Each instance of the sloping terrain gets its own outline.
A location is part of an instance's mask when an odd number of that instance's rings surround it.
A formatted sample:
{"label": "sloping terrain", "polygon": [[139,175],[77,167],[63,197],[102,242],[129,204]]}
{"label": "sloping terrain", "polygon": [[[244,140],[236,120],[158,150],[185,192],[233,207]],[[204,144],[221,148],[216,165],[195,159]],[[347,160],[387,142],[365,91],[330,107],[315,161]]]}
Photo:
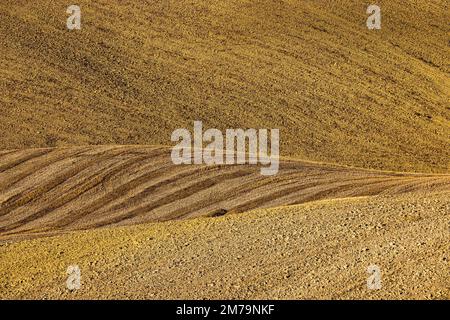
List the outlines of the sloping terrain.
{"label": "sloping terrain", "polygon": [[66,28],[67,2],[50,0],[1,0],[0,7],[0,149],[96,144],[170,144],[170,134],[177,128],[192,128],[192,120],[202,120],[208,128],[281,128],[281,154],[310,160],[381,169],[423,172],[449,172],[450,134],[448,25],[450,11],[446,0],[404,2],[399,0],[379,1],[382,11],[382,30],[367,30],[367,2],[350,0],[329,1],[215,0],[211,1],[189,0],[121,1],[117,0],[77,1],[82,9],[82,30],[69,32]]}
{"label": "sloping terrain", "polygon": [[[82,298],[189,299],[297,299],[301,298],[338,299],[360,298],[375,299],[450,299],[449,239],[448,226],[450,206],[446,193],[413,193],[404,195],[321,201],[301,205],[264,210],[215,218],[205,218],[75,232],[55,237],[34,239],[11,244],[0,244],[0,298],[37,298],[78,299]],[[81,289],[71,292],[66,287],[68,265],[78,265],[81,272]],[[367,289],[367,267],[376,264],[381,270],[381,290]]]}
{"label": "sloping terrain", "polygon": [[258,166],[217,166],[173,165],[168,147],[108,146],[18,150],[0,153],[0,240],[78,229],[86,229],[106,226],[138,223],[233,213],[240,213],[253,209],[296,204],[323,199],[389,194],[394,195],[412,191],[431,192],[440,190],[450,192],[450,175],[405,174],[364,170],[313,163],[283,160],[278,174],[274,176],[261,176]]}
{"label": "sloping terrain", "polygon": [[[1,0],[0,5],[0,299],[22,298],[257,299],[341,298],[450,299],[449,234],[450,208],[450,93],[448,27],[450,12],[447,1],[377,1],[382,10],[382,30],[367,30],[367,2],[350,0],[207,0],[76,1],[82,11],[82,30],[66,30],[67,2],[50,0]],[[171,133],[181,127],[191,131],[195,120],[201,120],[205,128],[280,128],[281,163],[278,175],[262,176],[258,165],[174,165],[170,157]],[[67,266],[79,265],[82,275],[82,289],[73,292],[66,288]],[[376,264],[382,271],[382,289],[367,290],[367,267]]]}

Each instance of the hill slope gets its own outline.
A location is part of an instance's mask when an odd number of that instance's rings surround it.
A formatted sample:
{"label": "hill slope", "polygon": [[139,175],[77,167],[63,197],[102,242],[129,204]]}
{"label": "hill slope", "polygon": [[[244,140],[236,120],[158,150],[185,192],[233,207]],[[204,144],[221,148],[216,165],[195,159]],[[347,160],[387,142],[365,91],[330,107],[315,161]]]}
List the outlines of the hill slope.
{"label": "hill slope", "polygon": [[[447,195],[442,193],[414,193],[402,195],[361,199],[333,200],[253,212],[210,219],[206,218],[76,232],[51,238],[45,238],[0,245],[0,298],[113,299],[335,299],[450,299],[449,247],[448,223],[450,208]],[[81,289],[73,292],[66,289],[67,267],[76,264],[81,269]],[[368,276],[367,268],[374,264],[380,267],[382,289],[369,291],[366,284]]]}
{"label": "hill slope", "polygon": [[255,209],[297,204],[323,199],[383,195],[397,195],[414,191],[425,193],[440,191],[450,192],[450,175],[404,174],[372,171],[305,162],[283,160],[280,164],[280,172],[275,176],[262,176],[258,167],[249,165],[223,166],[175,166],[171,161],[169,148],[159,147],[112,146],[18,150],[0,153],[0,240],[23,238],[79,229],[90,229],[98,227],[159,221],[242,212]]}
{"label": "hill slope", "polygon": [[449,18],[448,4],[443,0],[408,3],[399,0],[380,1],[383,16],[382,31],[369,31],[366,27],[366,3],[358,1],[256,1],[232,0],[228,1],[168,0],[128,2],[116,0],[78,1],[82,9],[82,30],[69,32],[65,27],[67,4],[61,1],[41,0],[32,1],[2,0],[0,4],[0,149],[89,144],[170,144],[170,133],[179,127],[192,128],[192,120],[202,120],[208,128],[281,128],[281,153],[306,159],[372,168],[427,172],[449,172],[450,108],[447,25]]}

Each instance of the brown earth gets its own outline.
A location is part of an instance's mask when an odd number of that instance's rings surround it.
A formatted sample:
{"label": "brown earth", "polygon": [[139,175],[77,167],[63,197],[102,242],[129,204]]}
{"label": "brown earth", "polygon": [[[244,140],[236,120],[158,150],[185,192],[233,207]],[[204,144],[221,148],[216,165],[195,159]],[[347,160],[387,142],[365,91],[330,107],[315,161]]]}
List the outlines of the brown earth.
{"label": "brown earth", "polygon": [[306,162],[281,160],[279,173],[274,176],[262,176],[259,167],[253,165],[217,166],[195,165],[174,165],[170,157],[170,149],[162,147],[104,146],[100,147],[84,147],[18,150],[0,153],[0,239],[23,238],[62,231],[187,218],[225,213],[240,213],[254,209],[298,204],[323,199],[380,195],[396,195],[412,191],[431,192],[442,190],[450,191],[450,175],[412,174],[374,171]]}
{"label": "brown earth", "polygon": [[281,154],[303,159],[385,170],[450,173],[450,94],[448,36],[449,7],[446,0],[416,1],[377,1],[382,9],[382,30],[367,30],[367,2],[350,0],[328,1],[299,1],[189,0],[121,1],[117,0],[77,1],[82,9],[82,30],[70,32],[66,29],[66,2],[50,0],[2,0],[0,4],[0,149],[96,144],[143,145],[157,144],[170,145],[170,134],[177,128],[192,128],[193,120],[202,120],[207,128],[281,128]]}
{"label": "brown earth", "polygon": [[[204,218],[74,232],[56,237],[42,238],[0,245],[0,298],[116,299],[121,298],[148,299],[311,299],[450,299],[449,239],[450,204],[447,193],[412,193],[396,196],[383,196],[330,200],[214,218]],[[78,265],[81,271],[81,289],[71,292],[66,287],[68,265]],[[374,264],[380,267],[382,289],[370,291],[367,286],[367,268]]]}
{"label": "brown earth", "polygon": [[[104,146],[13,151],[1,153],[0,282],[0,298],[117,299],[121,298],[150,299],[258,298],[283,299],[313,298],[366,299],[448,299],[450,295],[449,242],[450,176],[371,171],[316,163],[282,160],[278,176],[265,178],[255,166],[174,166],[165,147]],[[67,266],[75,264],[82,269],[82,289],[72,292],[66,288]],[[382,269],[382,290],[367,290],[367,268],[374,263]],[[272,209],[247,210],[276,206]]]}
{"label": "brown earth", "polygon": [[[82,9],[82,31],[66,30],[66,2],[49,0],[1,0],[0,13],[0,299],[40,298],[239,299],[331,298],[336,299],[450,299],[450,244],[450,91],[448,35],[450,12],[447,1],[377,1],[382,9],[382,30],[367,30],[366,1],[227,0],[77,1]],[[280,172],[271,178],[262,176],[258,166],[174,166],[169,156],[170,135],[177,128],[192,129],[194,120],[202,120],[205,128],[280,128],[281,157]],[[79,264],[82,274],[82,288],[72,292],[66,288],[67,266]],[[381,267],[382,289],[369,291],[366,284],[370,264]]]}

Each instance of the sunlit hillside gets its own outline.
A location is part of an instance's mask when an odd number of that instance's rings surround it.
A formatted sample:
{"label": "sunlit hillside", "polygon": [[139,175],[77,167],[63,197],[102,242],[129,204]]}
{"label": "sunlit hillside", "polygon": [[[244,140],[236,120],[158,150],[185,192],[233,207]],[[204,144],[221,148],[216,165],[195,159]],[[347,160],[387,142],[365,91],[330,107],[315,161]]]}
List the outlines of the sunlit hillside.
{"label": "sunlit hillside", "polygon": [[302,158],[362,167],[425,172],[448,172],[450,153],[449,61],[447,25],[450,17],[447,1],[379,1],[382,8],[382,30],[367,30],[366,2],[360,1],[247,1],[241,0],[219,1],[182,0],[172,1],[120,1],[116,0],[78,1],[82,11],[82,29],[70,31],[66,29],[67,3],[61,1],[39,0],[34,1],[2,0],[0,4],[0,149],[89,144],[170,144],[170,133],[177,128],[192,128],[193,120],[202,120],[207,127],[226,128],[281,128],[281,154]]}

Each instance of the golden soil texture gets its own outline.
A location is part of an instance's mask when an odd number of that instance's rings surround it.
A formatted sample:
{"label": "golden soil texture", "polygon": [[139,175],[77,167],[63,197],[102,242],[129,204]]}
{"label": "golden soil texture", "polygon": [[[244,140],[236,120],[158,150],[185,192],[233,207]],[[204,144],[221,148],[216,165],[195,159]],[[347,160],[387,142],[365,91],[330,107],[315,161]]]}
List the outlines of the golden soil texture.
{"label": "golden soil texture", "polygon": [[[264,178],[256,166],[173,166],[166,147],[96,146],[1,152],[0,231],[0,298],[65,298],[145,299],[250,298],[294,299],[301,298],[366,298],[449,299],[450,277],[449,261],[450,175],[412,174],[375,171],[288,160],[282,160],[279,175]],[[82,271],[82,289],[72,292],[66,288],[66,270],[69,265],[78,265]],[[367,268],[374,263],[382,269],[382,289],[373,291],[366,288]]]}
{"label": "golden soil texture", "polygon": [[[173,221],[75,232],[55,237],[47,237],[0,245],[0,298],[116,299],[121,298],[148,299],[210,299],[214,298],[265,299],[355,299],[450,299],[449,244],[449,230],[450,206],[447,193],[413,193],[397,196],[383,196],[321,201],[300,205],[254,211],[241,215]],[[68,265],[78,265],[81,272],[81,289],[70,292],[66,287]],[[367,286],[367,268],[374,264],[380,267],[382,289],[370,291]]]}
{"label": "golden soil texture", "polygon": [[[82,298],[195,299],[310,299],[450,299],[450,91],[448,37],[449,10],[447,1],[378,1],[382,9],[382,30],[367,30],[367,3],[360,1],[229,0],[125,1],[114,0],[78,1],[82,11],[82,30],[66,30],[67,2],[44,0],[2,0],[0,4],[0,299]],[[263,177],[257,165],[173,165],[170,156],[171,133],[178,128],[192,129],[194,119],[203,121],[204,128],[280,128],[281,158],[279,174]],[[68,266],[78,265],[81,271],[81,289],[72,291],[66,287]],[[381,270],[382,289],[369,291],[367,268],[376,264]]]}
{"label": "golden soil texture", "polygon": [[450,191],[450,175],[430,174],[411,174],[383,172],[288,160],[281,161],[279,173],[274,176],[262,176],[258,167],[253,165],[216,166],[196,165],[174,165],[170,157],[170,148],[160,147],[112,146],[93,146],[49,149],[31,149],[0,153],[0,240],[23,238],[72,230],[83,229],[205,216],[242,213],[254,209],[292,205],[324,199],[381,195],[397,195],[414,191],[429,192]]}
{"label": "golden soil texture", "polygon": [[281,154],[311,160],[388,170],[449,173],[450,135],[448,23],[450,16],[447,0],[405,2],[399,0],[379,1],[382,11],[382,30],[367,30],[367,2],[350,0],[329,1],[215,0],[210,1],[190,0],[121,1],[117,0],[77,1],[82,11],[82,30],[66,30],[67,2],[50,0],[2,0],[0,4],[0,146],[4,149],[89,144],[169,144],[170,134],[177,128],[191,128],[193,120],[202,120],[208,128],[281,128]]}

